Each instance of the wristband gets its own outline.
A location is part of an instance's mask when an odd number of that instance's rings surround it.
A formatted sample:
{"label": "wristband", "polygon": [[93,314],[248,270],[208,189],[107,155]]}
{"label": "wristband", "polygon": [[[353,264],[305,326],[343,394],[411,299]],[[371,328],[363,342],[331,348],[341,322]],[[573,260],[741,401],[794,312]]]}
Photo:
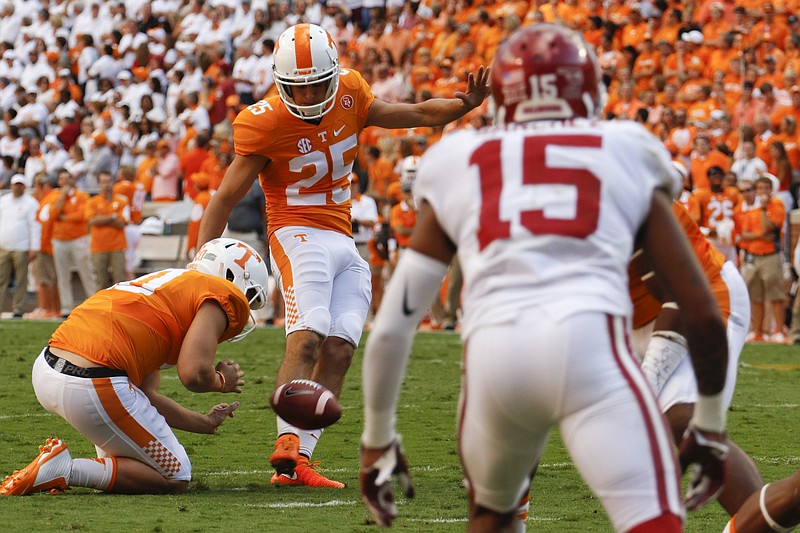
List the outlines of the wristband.
{"label": "wristband", "polygon": [[715,395],[708,396],[700,394],[694,408],[693,422],[694,426],[702,430],[722,433],[725,431],[726,423],[726,410],[724,407],[723,391]]}
{"label": "wristband", "polygon": [[218,370],[216,370],[216,374],[219,376],[221,383],[218,389],[217,388],[217,392],[223,392],[226,382],[224,375]]}

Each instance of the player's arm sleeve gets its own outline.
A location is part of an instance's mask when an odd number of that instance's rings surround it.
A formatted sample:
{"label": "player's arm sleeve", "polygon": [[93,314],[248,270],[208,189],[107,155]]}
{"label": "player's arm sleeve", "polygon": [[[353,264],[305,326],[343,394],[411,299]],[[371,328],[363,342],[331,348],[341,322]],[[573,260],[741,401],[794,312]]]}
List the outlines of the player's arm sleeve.
{"label": "player's arm sleeve", "polygon": [[385,295],[366,346],[363,367],[363,382],[365,409],[365,426],[361,441],[365,447],[382,448],[390,444],[396,437],[395,427],[397,402],[416,328],[430,305],[431,295],[438,291],[449,265],[407,248],[402,256]]}

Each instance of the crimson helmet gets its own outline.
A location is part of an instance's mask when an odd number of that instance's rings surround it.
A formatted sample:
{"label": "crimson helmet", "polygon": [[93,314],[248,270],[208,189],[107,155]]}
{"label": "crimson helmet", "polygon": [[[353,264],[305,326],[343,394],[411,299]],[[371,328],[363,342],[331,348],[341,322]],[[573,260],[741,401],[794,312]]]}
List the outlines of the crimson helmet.
{"label": "crimson helmet", "polygon": [[[314,24],[297,24],[284,31],[277,41],[273,56],[273,75],[280,97],[291,114],[302,119],[313,119],[320,118],[331,110],[338,90],[340,70],[338,59],[338,52],[331,36],[321,27]],[[292,95],[292,87],[313,84],[326,83],[325,98],[320,104],[301,106],[296,104]]]}
{"label": "crimson helmet", "polygon": [[538,23],[523,27],[515,32],[498,48],[492,66],[491,85],[496,124],[518,123],[545,119],[596,118],[600,116],[605,98],[605,88],[601,80],[601,72],[594,52],[583,40],[580,35],[568,29],[550,23]]}

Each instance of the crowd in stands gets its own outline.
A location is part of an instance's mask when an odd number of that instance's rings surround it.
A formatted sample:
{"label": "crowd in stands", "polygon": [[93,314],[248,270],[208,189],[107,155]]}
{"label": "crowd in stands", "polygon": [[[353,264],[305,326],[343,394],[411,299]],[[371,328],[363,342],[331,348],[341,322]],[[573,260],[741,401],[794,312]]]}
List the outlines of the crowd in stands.
{"label": "crowd in stands", "polygon": [[[800,2],[793,0],[607,0],[423,0],[419,2],[396,0],[205,0],[0,0],[0,189],[9,188],[12,176],[22,175],[29,190],[69,173],[77,190],[90,196],[105,191],[102,176],[120,177],[133,217],[120,227],[136,225],[144,199],[156,202],[187,201],[202,205],[218,186],[233,155],[231,123],[241,109],[276,91],[272,79],[272,54],[276,38],[290,25],[307,21],[324,27],[337,43],[341,66],[361,71],[376,97],[389,101],[416,101],[451,95],[465,87],[467,74],[491,62],[499,43],[521,25],[551,21],[577,30],[596,48],[608,94],[604,118],[637,121],[658,137],[687,171],[685,201],[701,224],[743,269],[750,257],[741,243],[743,212],[760,206],[760,199],[747,200],[748,192],[763,176],[769,177],[786,216],[797,204],[800,158],[797,124],[800,119]],[[374,275],[385,278],[405,237],[396,220],[411,221],[410,189],[401,184],[403,161],[418,155],[452,129],[489,124],[491,111],[486,104],[445,128],[404,130],[365,129],[355,170],[359,190],[376,201],[378,214],[369,248]],[[711,188],[710,169],[720,168],[728,186],[724,201],[693,193]],[[774,249],[786,264],[791,253],[785,222]],[[390,214],[394,204],[405,206],[401,217]]]}

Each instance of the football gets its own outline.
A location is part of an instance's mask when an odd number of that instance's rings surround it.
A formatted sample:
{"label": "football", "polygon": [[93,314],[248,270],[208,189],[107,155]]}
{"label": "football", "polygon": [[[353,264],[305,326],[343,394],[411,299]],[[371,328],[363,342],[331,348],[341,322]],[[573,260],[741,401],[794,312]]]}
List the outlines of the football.
{"label": "football", "polygon": [[285,383],[277,387],[270,396],[270,403],[274,411],[287,422],[301,429],[314,429],[326,427],[336,422],[341,416],[341,406],[333,393],[325,387],[313,381],[300,379]]}

